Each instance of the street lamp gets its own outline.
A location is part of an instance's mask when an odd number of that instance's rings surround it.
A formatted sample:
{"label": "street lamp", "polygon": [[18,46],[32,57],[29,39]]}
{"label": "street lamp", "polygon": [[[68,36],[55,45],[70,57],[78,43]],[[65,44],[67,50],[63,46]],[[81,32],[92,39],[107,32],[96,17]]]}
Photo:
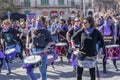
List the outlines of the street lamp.
{"label": "street lamp", "polygon": [[86,5],[86,0],[81,1],[83,2],[83,16],[85,17]]}

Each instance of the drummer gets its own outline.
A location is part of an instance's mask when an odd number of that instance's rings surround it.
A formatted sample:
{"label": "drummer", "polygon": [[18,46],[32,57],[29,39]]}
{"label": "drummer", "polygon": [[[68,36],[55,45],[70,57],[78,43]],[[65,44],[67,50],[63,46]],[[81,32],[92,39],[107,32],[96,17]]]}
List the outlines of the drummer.
{"label": "drummer", "polygon": [[[101,43],[101,48],[102,46],[105,54],[105,52],[104,41],[102,36],[100,32],[96,29],[95,30],[95,25],[93,17],[89,17],[91,16],[84,18],[82,27],[84,28],[80,30],[78,32],[72,36],[72,41],[71,39],[72,43],[72,48],[75,49],[74,41],[77,40],[79,41],[80,45],[79,50],[85,53],[85,54],[78,55],[78,60],[83,61],[87,58],[85,57],[90,57],[94,59],[95,59],[97,55],[96,52],[96,44],[100,39]],[[77,70],[77,80],[82,80],[82,75],[84,67],[82,67],[78,65]],[[89,68],[90,76],[91,76],[91,80],[95,80],[96,77],[95,72],[95,65],[93,68]]]}
{"label": "drummer", "polygon": [[[13,48],[17,49],[15,51],[17,55],[18,53],[18,55],[22,62],[23,62],[23,58],[24,59],[20,49],[20,47],[18,43],[19,43],[19,38],[18,38],[20,34],[20,32],[13,28],[11,28],[11,21],[7,19],[3,21],[3,28],[1,34],[2,38],[1,39],[2,46],[3,44],[4,46],[3,45],[4,51],[12,48]],[[11,72],[11,68],[9,60],[7,58],[4,60],[6,60],[8,72],[7,74],[9,75]]]}
{"label": "drummer", "polygon": [[[105,38],[104,39],[105,45],[115,44],[113,43],[115,43],[115,39],[114,38],[115,34],[117,34],[115,30],[114,32],[115,28],[114,30],[115,26],[111,17],[112,16],[105,16],[104,24],[97,29],[102,33],[102,35],[105,37],[107,38]],[[106,73],[106,59],[107,61],[106,56],[104,56],[103,61],[103,72]],[[120,71],[119,70],[116,64],[116,59],[113,59],[113,64],[115,67],[116,71]],[[107,37],[111,37],[111,39],[106,39],[108,38]],[[101,44],[100,42],[99,45]]]}
{"label": "drummer", "polygon": [[[5,57],[3,53],[3,50],[1,42],[0,44],[0,75],[1,73],[1,69],[3,65],[3,60]],[[0,25],[0,34],[2,30],[1,26]]]}
{"label": "drummer", "polygon": [[[42,64],[43,65],[39,66],[40,74],[42,78],[42,80],[47,80],[46,72],[46,68],[47,54],[47,50],[50,46],[54,44],[54,42],[52,42],[52,40],[50,32],[46,29],[46,25],[45,18],[43,17],[38,17],[39,21],[39,27],[38,25],[33,29],[31,29],[31,32],[30,30],[27,36],[26,47],[29,48],[30,42],[29,44],[30,37],[32,39],[32,43],[31,50],[32,54],[30,55],[34,55],[38,52],[41,52],[42,50],[42,53],[39,53],[42,58]],[[27,73],[30,78],[30,80],[32,79],[33,80],[37,80],[37,78],[33,72],[34,68],[33,70],[32,68],[31,73]],[[36,37],[37,36],[38,36],[38,38],[37,40]],[[40,35],[39,37],[38,35],[38,33]],[[36,43],[37,41],[38,43],[39,44]]]}
{"label": "drummer", "polygon": [[[67,43],[66,36],[66,34],[68,30],[68,25],[67,25],[65,20],[63,19],[61,19],[57,28],[58,38],[58,42],[60,42]],[[63,54],[67,53],[66,52],[65,48],[60,50],[63,50],[62,53]],[[60,56],[61,62],[63,62],[63,58],[61,57]],[[66,49],[67,47],[65,45]]]}
{"label": "drummer", "polygon": [[3,61],[5,57],[3,53],[2,46],[0,43],[0,75],[1,73],[1,69],[3,65]]}
{"label": "drummer", "polygon": [[[72,48],[70,48],[71,47],[71,37],[72,37],[72,35],[74,35],[78,30],[81,29],[81,27],[82,25],[81,25],[81,22],[82,22],[81,18],[79,19],[79,18],[75,18],[75,20],[74,20],[74,25],[71,27],[71,29],[69,29],[69,31],[67,32],[67,34],[66,34],[66,38],[69,44],[69,51],[68,51],[68,55],[67,56],[68,59],[70,60],[71,57],[71,53],[73,57],[73,59],[72,59],[72,64],[74,71],[76,71],[76,61],[74,62],[75,56],[72,54],[72,51],[70,49]],[[78,41],[75,41],[75,43],[76,45],[79,45]],[[70,51],[71,51],[71,52]]]}

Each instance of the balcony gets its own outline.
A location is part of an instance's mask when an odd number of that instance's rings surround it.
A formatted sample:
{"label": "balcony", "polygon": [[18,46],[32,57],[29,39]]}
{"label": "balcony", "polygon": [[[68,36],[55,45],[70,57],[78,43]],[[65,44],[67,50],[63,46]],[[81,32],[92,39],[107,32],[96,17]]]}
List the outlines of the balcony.
{"label": "balcony", "polygon": [[60,8],[70,7],[70,5],[62,5],[52,4],[46,5],[42,5],[35,3],[29,5],[31,6],[25,6],[23,2],[22,1],[20,5],[16,5],[17,8],[55,8],[62,7]]}
{"label": "balcony", "polygon": [[115,0],[113,0],[99,0],[105,2],[111,2]]}

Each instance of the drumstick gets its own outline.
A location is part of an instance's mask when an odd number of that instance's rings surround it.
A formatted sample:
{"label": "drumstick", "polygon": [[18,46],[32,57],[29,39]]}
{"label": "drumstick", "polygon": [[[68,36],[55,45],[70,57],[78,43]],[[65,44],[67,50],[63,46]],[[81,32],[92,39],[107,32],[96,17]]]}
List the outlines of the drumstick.
{"label": "drumstick", "polygon": [[85,52],[81,51],[77,52],[80,54],[87,54]]}
{"label": "drumstick", "polygon": [[84,52],[79,50],[73,49],[74,51],[78,51],[78,54],[87,54]]}

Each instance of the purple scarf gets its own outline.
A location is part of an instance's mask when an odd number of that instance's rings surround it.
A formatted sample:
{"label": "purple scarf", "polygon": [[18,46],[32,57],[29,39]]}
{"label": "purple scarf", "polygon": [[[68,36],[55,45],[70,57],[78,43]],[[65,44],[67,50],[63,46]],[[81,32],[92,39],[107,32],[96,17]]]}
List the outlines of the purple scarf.
{"label": "purple scarf", "polygon": [[74,26],[74,30],[75,32],[79,30],[80,28],[80,26]]}
{"label": "purple scarf", "polygon": [[87,28],[86,30],[85,28],[85,32],[89,37],[91,35],[94,30],[94,28]]}
{"label": "purple scarf", "polygon": [[3,32],[8,32],[9,31],[11,27],[10,27],[7,29],[6,30],[3,26],[3,30],[2,28]]}

